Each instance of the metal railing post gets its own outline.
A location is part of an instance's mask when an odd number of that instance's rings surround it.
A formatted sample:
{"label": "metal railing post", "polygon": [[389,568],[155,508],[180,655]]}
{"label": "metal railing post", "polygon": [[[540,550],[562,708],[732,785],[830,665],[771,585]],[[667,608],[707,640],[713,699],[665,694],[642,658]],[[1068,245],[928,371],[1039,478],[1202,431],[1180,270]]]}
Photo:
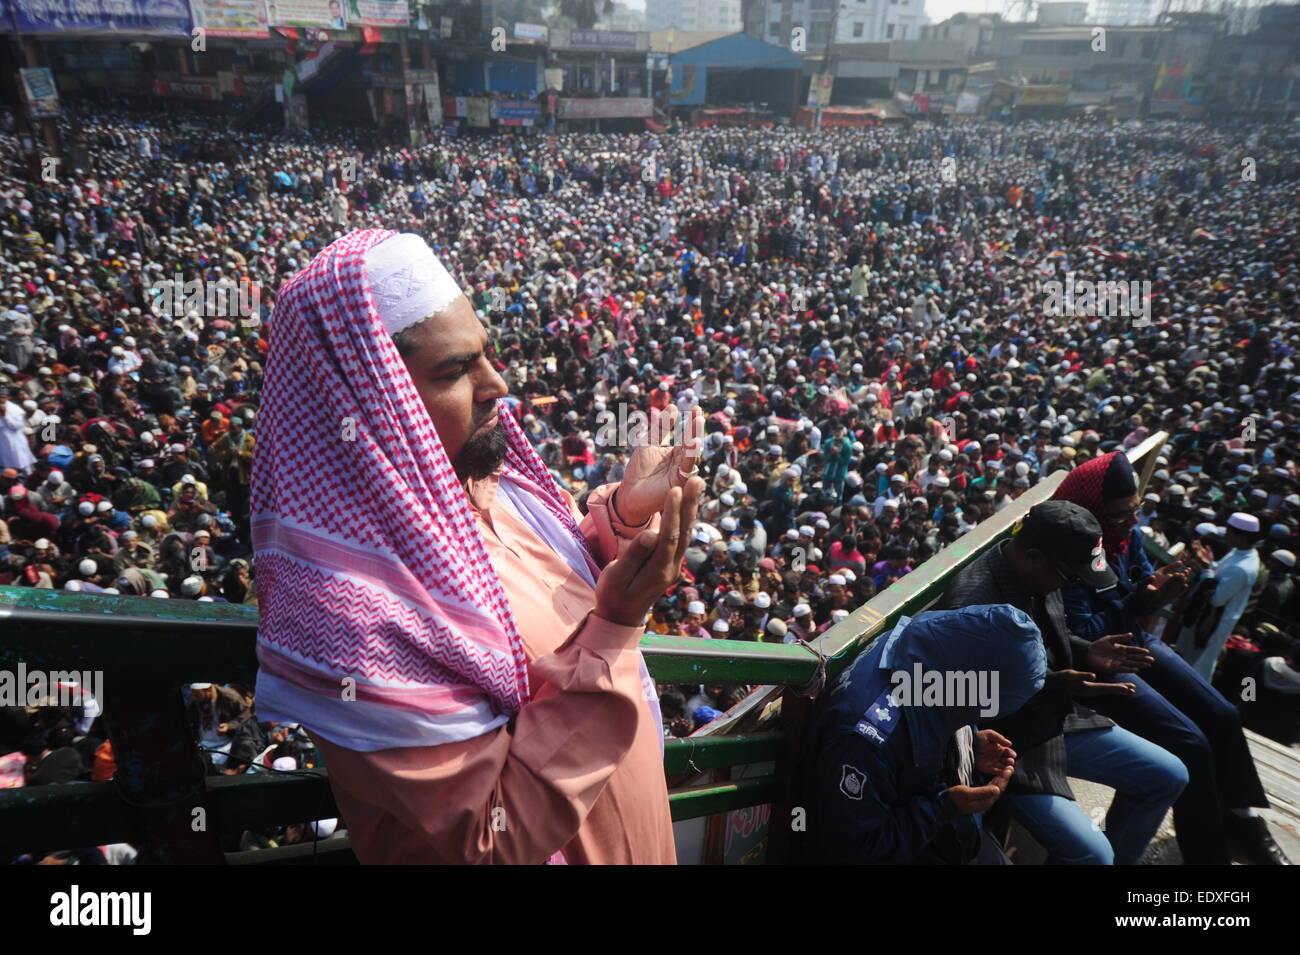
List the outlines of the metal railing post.
{"label": "metal railing post", "polygon": [[215,829],[216,818],[207,804],[205,787],[206,769],[192,735],[179,687],[164,681],[114,681],[104,706],[117,769],[114,779],[120,796],[134,811],[140,827],[142,861],[159,864],[226,864]]}

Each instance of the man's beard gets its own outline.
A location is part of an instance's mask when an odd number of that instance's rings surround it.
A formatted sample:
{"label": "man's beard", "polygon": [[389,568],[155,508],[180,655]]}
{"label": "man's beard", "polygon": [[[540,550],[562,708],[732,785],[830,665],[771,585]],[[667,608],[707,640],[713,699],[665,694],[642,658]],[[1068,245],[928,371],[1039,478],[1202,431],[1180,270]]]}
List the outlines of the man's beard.
{"label": "man's beard", "polygon": [[499,423],[486,433],[473,436],[465,443],[453,464],[458,477],[462,482],[469,479],[480,480],[492,474],[499,468],[505,457],[508,449],[508,440],[503,426]]}

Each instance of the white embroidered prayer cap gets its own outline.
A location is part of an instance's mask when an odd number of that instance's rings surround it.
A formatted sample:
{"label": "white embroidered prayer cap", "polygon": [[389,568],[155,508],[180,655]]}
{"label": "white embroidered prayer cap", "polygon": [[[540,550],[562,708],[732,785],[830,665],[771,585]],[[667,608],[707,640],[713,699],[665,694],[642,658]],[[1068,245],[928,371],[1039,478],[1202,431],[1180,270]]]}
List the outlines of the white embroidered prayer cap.
{"label": "white embroidered prayer cap", "polygon": [[366,254],[366,270],[374,301],[386,330],[391,336],[414,324],[441,312],[463,293],[459,286],[420,236],[403,232],[371,247]]}

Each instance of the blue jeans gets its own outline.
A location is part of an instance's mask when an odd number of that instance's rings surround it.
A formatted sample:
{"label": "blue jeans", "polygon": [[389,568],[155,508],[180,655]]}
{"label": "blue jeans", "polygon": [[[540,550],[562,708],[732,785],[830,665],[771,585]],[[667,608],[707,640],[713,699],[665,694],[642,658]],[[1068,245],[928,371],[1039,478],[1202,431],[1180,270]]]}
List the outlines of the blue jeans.
{"label": "blue jeans", "polygon": [[1112,678],[1135,684],[1136,692],[1130,696],[1104,696],[1089,700],[1090,708],[1175,755],[1189,771],[1190,783],[1174,807],[1176,832],[1186,865],[1227,865],[1232,861],[1221,807],[1268,806],[1235,706],[1215,690],[1166,644],[1144,632],[1141,641],[1156,657],[1156,665],[1140,674],[1125,674]]}
{"label": "blue jeans", "polygon": [[1076,802],[1052,794],[1008,795],[1011,813],[1048,852],[1048,863],[1136,865],[1167,812],[1189,780],[1184,763],[1164,749],[1117,726],[1065,735],[1069,775],[1111,787],[1117,791],[1105,819],[1090,818]]}

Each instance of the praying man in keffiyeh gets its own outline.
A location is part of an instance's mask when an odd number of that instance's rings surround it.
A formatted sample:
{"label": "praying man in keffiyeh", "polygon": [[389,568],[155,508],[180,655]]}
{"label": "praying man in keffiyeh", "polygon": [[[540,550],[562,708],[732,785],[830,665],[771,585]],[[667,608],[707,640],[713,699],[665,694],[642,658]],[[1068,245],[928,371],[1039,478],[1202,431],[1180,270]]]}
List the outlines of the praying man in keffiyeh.
{"label": "praying man in keffiyeh", "polygon": [[489,333],[454,280],[419,236],[369,229],[347,234],[322,251],[284,286],[275,309],[251,483],[251,519],[260,609],[257,698],[261,718],[303,724],[319,744],[357,856],[365,863],[675,863],[662,757],[662,729],[655,690],[638,647],[648,608],[678,576],[703,482],[693,474],[703,428],[701,412],[656,427],[665,439],[636,446],[622,482],[592,490],[583,515],[546,468],[503,399],[509,390],[493,362]]}

